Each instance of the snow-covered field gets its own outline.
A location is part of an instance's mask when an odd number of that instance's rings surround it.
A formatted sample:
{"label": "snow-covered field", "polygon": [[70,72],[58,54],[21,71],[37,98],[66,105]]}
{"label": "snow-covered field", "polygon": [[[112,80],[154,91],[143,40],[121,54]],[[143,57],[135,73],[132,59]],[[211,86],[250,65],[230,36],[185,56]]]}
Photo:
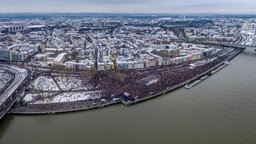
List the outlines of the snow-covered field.
{"label": "snow-covered field", "polygon": [[58,95],[51,97],[47,97],[43,99],[32,102],[30,101],[37,99],[37,97],[40,95],[36,94],[27,94],[24,98],[23,100],[27,101],[25,102],[30,102],[34,104],[40,104],[55,103],[68,102],[72,102],[76,101],[83,100],[91,99],[100,98],[102,95],[101,91],[91,91],[89,92],[78,92],[66,93],[62,93]]}
{"label": "snow-covered field", "polygon": [[36,101],[39,100],[44,99],[53,95],[54,94],[56,94],[56,92],[54,93],[29,93],[24,96],[23,100],[26,102]]}
{"label": "snow-covered field", "polygon": [[38,94],[29,94],[25,95],[26,96],[22,99],[26,102],[29,102],[33,100],[34,98],[38,97]]}
{"label": "snow-covered field", "polygon": [[62,90],[72,90],[70,89],[75,90],[80,89],[87,90],[88,88],[88,86],[84,86],[84,85],[82,81],[79,77],[55,77],[56,80]]}
{"label": "snow-covered field", "polygon": [[32,86],[36,89],[38,90],[49,91],[58,91],[60,90],[57,85],[51,77],[39,76],[41,77],[38,77]]}
{"label": "snow-covered field", "polygon": [[[47,91],[51,91],[72,90],[89,90],[87,89],[92,87],[88,85],[84,85],[82,80],[78,77],[65,77],[57,76],[53,79],[52,77],[46,76],[39,76],[35,81],[32,86],[34,89],[39,90],[46,91],[43,93],[38,92],[40,93],[33,92],[33,90],[23,98],[24,101],[29,103],[36,104],[58,103],[67,102],[72,102],[82,100],[92,99],[99,98],[102,96],[102,91],[93,91],[71,92],[63,92],[59,94],[57,93],[59,92],[45,92]],[[54,80],[55,78],[56,82]],[[53,94],[58,94],[56,95]]]}

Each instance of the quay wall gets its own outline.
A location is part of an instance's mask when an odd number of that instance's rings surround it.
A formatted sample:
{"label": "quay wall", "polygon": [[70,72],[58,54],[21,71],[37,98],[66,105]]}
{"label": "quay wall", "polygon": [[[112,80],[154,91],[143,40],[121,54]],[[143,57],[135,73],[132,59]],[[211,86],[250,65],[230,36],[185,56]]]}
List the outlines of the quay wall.
{"label": "quay wall", "polygon": [[[94,105],[90,105],[85,102],[86,103],[82,105],[80,104],[84,102],[82,101],[78,101],[76,102],[57,103],[45,104],[28,104],[27,106],[19,108],[13,108],[10,112],[11,114],[28,115],[32,115],[51,114],[55,114],[62,113],[75,112],[89,110],[110,106],[119,103],[121,103],[121,101],[110,102],[103,104],[98,103]],[[58,109],[54,109],[56,105],[58,105],[61,107]],[[61,104],[62,106],[60,106]]]}

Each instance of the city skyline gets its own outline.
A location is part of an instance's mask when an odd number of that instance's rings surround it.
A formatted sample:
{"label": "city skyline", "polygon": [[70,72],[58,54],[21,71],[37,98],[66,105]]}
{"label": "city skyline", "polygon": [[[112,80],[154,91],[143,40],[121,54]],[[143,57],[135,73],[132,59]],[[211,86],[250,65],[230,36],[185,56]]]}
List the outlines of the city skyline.
{"label": "city skyline", "polygon": [[67,143],[112,144],[137,144],[144,143],[148,144],[165,143],[225,143],[255,144],[256,140],[256,117],[255,112],[256,94],[256,0],[117,0],[0,0],[0,144],[15,144],[21,142],[27,144],[63,144]]}
{"label": "city skyline", "polygon": [[57,0],[53,1],[47,0],[42,1],[34,0],[25,0],[21,1],[17,0],[10,0],[8,1],[2,1],[0,8],[0,13],[25,12],[58,12],[56,13],[69,12],[74,13],[79,12],[112,13],[165,13],[172,14],[170,13],[193,14],[202,13],[225,14],[256,14],[256,2],[252,0],[246,0],[242,1],[238,0],[228,0],[224,1],[220,0],[211,1],[207,0],[199,0],[195,1],[185,0],[160,0],[156,1],[150,0],[85,0],[87,1],[79,0]]}

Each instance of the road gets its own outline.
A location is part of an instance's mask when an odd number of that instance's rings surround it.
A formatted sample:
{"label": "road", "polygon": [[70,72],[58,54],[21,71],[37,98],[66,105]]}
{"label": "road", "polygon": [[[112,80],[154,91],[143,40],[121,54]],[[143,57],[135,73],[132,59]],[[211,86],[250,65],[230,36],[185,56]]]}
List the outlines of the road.
{"label": "road", "polygon": [[0,97],[0,109],[1,107],[0,115],[0,119],[4,116],[13,104],[14,104],[17,97],[17,93],[18,95],[20,91],[21,90],[20,85],[21,87],[24,81],[27,77],[28,73],[25,69],[20,68],[16,66],[6,65],[0,64],[0,69],[5,69],[10,71],[10,72],[14,73],[15,77],[13,81],[9,86],[2,94]]}

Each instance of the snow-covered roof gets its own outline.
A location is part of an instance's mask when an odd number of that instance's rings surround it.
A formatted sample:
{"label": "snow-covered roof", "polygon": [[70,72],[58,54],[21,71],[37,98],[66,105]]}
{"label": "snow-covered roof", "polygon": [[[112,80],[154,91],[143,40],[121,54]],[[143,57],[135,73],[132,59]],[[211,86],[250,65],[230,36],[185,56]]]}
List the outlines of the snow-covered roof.
{"label": "snow-covered roof", "polygon": [[54,61],[62,61],[60,60],[64,58],[63,57],[67,54],[65,53],[60,53],[55,59]]}
{"label": "snow-covered roof", "polygon": [[47,26],[44,25],[33,25],[31,26],[26,27],[28,28],[43,28]]}

